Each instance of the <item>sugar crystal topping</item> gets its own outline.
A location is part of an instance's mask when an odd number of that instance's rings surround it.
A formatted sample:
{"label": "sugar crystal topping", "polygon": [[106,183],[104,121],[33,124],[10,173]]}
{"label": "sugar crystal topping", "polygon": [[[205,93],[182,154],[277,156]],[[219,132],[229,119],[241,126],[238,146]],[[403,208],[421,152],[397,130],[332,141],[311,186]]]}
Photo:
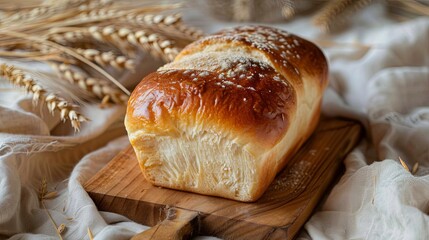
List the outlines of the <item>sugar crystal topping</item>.
{"label": "sugar crystal topping", "polygon": [[249,44],[253,47],[273,55],[279,54],[281,58],[283,58],[280,64],[287,65],[287,63],[291,58],[295,58],[300,59],[297,49],[300,45],[300,39],[292,35],[285,31],[265,27],[255,26],[244,26],[242,27],[234,28],[223,31],[218,34],[220,35],[215,35],[212,37],[208,37],[208,39],[213,38],[221,38],[221,39],[239,42],[245,42]]}
{"label": "sugar crystal topping", "polygon": [[[300,46],[301,39],[281,30],[264,27],[254,26],[243,26],[226,30],[219,33],[205,38],[200,41],[210,41],[209,47],[203,51],[193,53],[182,60],[173,63],[164,68],[187,69],[191,68],[198,71],[191,74],[190,78],[194,82],[205,79],[211,74],[217,74],[217,78],[221,80],[217,84],[223,88],[230,87],[242,88],[255,91],[255,87],[250,87],[245,81],[255,81],[255,79],[263,79],[267,77],[288,87],[289,83],[274,69],[272,65],[277,67],[281,66],[283,70],[293,74],[300,75],[300,71],[293,63],[294,59],[300,59],[297,46]],[[250,55],[240,48],[235,49],[219,50],[225,48],[223,44],[233,41],[243,43],[261,51],[256,50]],[[182,73],[187,74],[189,70],[187,70]],[[216,48],[217,43],[220,47]]]}

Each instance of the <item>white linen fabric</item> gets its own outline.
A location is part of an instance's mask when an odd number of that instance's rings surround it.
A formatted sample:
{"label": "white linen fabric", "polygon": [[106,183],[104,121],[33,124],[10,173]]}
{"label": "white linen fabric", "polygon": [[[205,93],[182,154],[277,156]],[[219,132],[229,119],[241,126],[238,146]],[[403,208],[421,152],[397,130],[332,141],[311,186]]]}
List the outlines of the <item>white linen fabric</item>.
{"label": "white linen fabric", "polygon": [[[382,6],[374,6],[356,16],[355,24],[340,34],[327,37],[311,26],[307,17],[293,22],[273,25],[320,43],[330,62],[330,85],[324,96],[323,111],[325,115],[347,117],[360,121],[365,126],[366,136],[360,144],[345,160],[346,172],[306,224],[299,238],[304,239],[429,239],[429,136],[429,19],[421,18],[399,24],[387,20]],[[99,211],[81,186],[97,172],[116,154],[125,147],[128,141],[123,126],[124,107],[114,107],[101,109],[95,105],[85,105],[81,111],[93,121],[85,123],[79,133],[74,133],[68,124],[61,124],[58,117],[52,117],[44,107],[33,107],[30,98],[0,78],[0,239],[58,239],[48,213],[57,225],[66,224],[63,239],[88,239],[86,228],[90,228],[96,239],[126,239],[148,228],[117,214]],[[209,32],[234,24],[218,22],[195,12],[186,17],[189,21]],[[47,180],[49,191],[58,191],[58,197],[45,201],[47,211],[42,207],[38,199],[38,189],[43,178]],[[411,167],[418,161],[419,168],[415,176],[406,171],[398,162],[399,155]],[[323,42],[328,41],[340,43],[326,48]],[[197,237],[204,240],[211,237]]]}
{"label": "white linen fabric", "polygon": [[[324,104],[325,113],[338,115],[351,116],[344,108],[356,113],[356,119],[360,119],[366,126],[367,133],[366,140],[345,159],[346,172],[334,188],[321,208],[308,222],[305,227],[309,234],[316,239],[429,239],[429,170],[429,40],[429,19],[426,18],[392,27],[365,37],[367,42],[373,46],[367,53],[358,59],[349,60],[327,51],[331,64],[331,89],[327,93]],[[403,168],[398,162],[399,157],[405,160],[410,169],[418,162],[420,167],[414,176]],[[335,106],[334,101],[344,101],[343,105]]]}

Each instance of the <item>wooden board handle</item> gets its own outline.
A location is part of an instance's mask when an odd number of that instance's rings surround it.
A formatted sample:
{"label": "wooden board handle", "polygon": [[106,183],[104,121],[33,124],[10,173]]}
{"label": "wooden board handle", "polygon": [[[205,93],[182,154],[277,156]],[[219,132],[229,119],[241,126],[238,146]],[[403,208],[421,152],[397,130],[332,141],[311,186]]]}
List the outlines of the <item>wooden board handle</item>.
{"label": "wooden board handle", "polygon": [[138,234],[134,236],[131,240],[177,240],[188,239],[194,236],[198,235],[199,223],[199,212],[192,211],[176,208],[169,208],[166,215],[167,215],[166,219],[149,229]]}

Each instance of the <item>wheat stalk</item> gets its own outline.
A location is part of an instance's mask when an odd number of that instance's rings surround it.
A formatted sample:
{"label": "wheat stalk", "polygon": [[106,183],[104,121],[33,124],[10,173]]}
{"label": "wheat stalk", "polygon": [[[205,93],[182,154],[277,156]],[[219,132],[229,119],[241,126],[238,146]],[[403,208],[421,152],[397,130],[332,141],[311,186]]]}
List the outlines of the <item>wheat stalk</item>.
{"label": "wheat stalk", "polygon": [[48,216],[60,240],[62,240],[63,239],[61,233],[66,229],[65,224],[60,224],[58,227],[54,220],[49,211],[46,207],[44,203],[44,200],[47,199],[55,198],[57,196],[57,192],[49,192],[48,194],[47,187],[47,183],[46,178],[42,178],[38,193],[40,203]]}
{"label": "wheat stalk", "polygon": [[[41,54],[47,54],[54,53],[58,54],[60,52],[56,50],[45,45],[36,42],[20,41],[16,41],[16,40],[12,42],[4,41],[0,43],[0,47],[3,47],[3,49],[8,51],[12,54],[13,53],[21,54],[27,52],[37,52]],[[13,51],[15,50],[26,50],[24,51]]]}
{"label": "wheat stalk", "polygon": [[45,103],[51,113],[58,112],[60,113],[60,117],[62,121],[70,120],[72,126],[76,131],[80,131],[80,123],[89,120],[82,115],[76,110],[76,106],[64,99],[52,93],[50,93],[46,90],[32,78],[27,75],[21,70],[18,69],[13,66],[10,66],[6,64],[0,64],[0,76],[8,79],[11,83],[25,88],[27,92],[33,94],[33,103],[37,105],[40,100]]}
{"label": "wheat stalk", "polygon": [[[84,101],[93,100],[83,92],[88,92],[95,98],[101,99],[101,107],[107,103],[115,103],[124,104],[127,100],[131,90],[124,87],[117,79],[124,70],[134,70],[136,64],[132,58],[141,50],[145,51],[157,58],[167,61],[171,61],[185,44],[202,36],[201,32],[185,25],[180,15],[173,13],[164,14],[160,12],[179,8],[181,4],[150,5],[129,0],[118,1],[106,0],[47,0],[35,2],[28,0],[21,7],[12,3],[0,3],[2,18],[0,18],[0,56],[5,63],[12,58],[16,61],[37,61],[51,64],[61,78],[66,80],[85,91],[77,91],[76,95]],[[47,91],[40,83],[12,66],[2,65],[1,75],[7,78],[16,85],[26,88],[28,92],[33,93],[33,100],[35,104],[40,101],[47,105],[48,109],[53,113],[59,112],[62,121],[70,120],[73,127],[79,131],[80,123],[87,119],[77,112],[76,106],[61,97],[62,92],[69,92],[66,84],[57,95]]]}
{"label": "wheat stalk", "polygon": [[89,227],[87,229],[87,234],[90,240],[93,240],[94,239],[93,234]]}
{"label": "wheat stalk", "polygon": [[126,103],[129,97],[120,91],[112,86],[106,81],[88,76],[82,72],[78,72],[72,69],[70,65],[64,64],[50,63],[53,68],[65,79],[72,83],[77,84],[80,88],[89,92],[93,94],[102,100],[101,102],[103,105],[109,102],[118,103]]}
{"label": "wheat stalk", "polygon": [[130,92],[120,83],[103,69],[97,65],[93,63],[71,49],[60,45],[53,42],[47,41],[43,39],[36,37],[29,36],[28,34],[25,34],[13,31],[4,32],[0,32],[6,35],[13,36],[21,38],[35,41],[49,46],[59,50],[81,61],[98,72],[109,80],[117,86],[128,95],[130,95]]}
{"label": "wheat stalk", "polygon": [[4,41],[2,45],[0,42],[0,48],[4,43],[3,49],[5,50],[0,50],[0,57],[21,58],[25,58],[30,60],[45,61],[49,60],[58,61],[69,63],[74,63],[73,59],[62,56],[60,51],[38,43],[32,42],[19,42],[14,43],[5,43]]}

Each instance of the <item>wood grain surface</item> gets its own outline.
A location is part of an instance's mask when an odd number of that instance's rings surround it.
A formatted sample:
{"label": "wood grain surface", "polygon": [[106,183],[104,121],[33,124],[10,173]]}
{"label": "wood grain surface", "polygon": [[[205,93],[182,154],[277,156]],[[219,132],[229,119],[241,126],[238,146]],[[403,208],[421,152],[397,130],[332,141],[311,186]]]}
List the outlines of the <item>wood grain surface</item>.
{"label": "wood grain surface", "polygon": [[[180,239],[197,235],[211,235],[226,239],[292,239],[308,218],[336,175],[345,156],[357,143],[361,136],[361,126],[353,121],[338,119],[324,119],[310,138],[291,159],[283,170],[278,175],[264,195],[257,201],[253,203],[244,203],[226,199],[157,187],[152,185],[145,180],[140,170],[136,157],[132,148],[128,147],[85,184],[85,188],[97,206],[99,210],[120,213],[137,222],[151,226],[156,226],[156,232],[158,236],[146,233],[150,237],[134,239],[160,239],[170,236],[167,229],[180,229],[182,236],[177,238],[167,237],[171,239]],[[169,222],[169,211],[178,212],[185,217],[181,219],[171,218],[176,223]]]}

